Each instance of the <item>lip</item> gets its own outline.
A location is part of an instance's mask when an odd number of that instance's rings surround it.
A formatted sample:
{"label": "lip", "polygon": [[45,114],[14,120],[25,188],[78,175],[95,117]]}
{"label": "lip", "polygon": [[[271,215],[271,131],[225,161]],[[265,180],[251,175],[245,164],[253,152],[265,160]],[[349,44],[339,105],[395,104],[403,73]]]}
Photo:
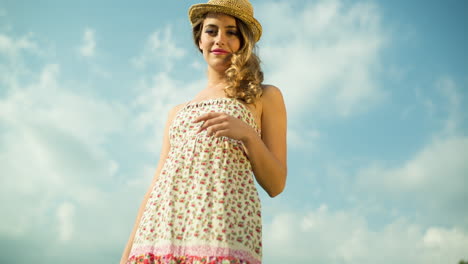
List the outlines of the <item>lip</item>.
{"label": "lip", "polygon": [[216,55],[219,55],[228,54],[229,52],[225,50],[221,49],[215,49],[210,52]]}

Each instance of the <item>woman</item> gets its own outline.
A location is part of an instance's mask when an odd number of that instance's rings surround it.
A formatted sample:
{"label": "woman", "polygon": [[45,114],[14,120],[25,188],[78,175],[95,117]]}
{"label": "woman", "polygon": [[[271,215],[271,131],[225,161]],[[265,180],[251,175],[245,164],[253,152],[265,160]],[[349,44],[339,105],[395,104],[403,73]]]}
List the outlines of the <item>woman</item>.
{"label": "woman", "polygon": [[286,111],[281,91],[277,87],[261,84],[263,78],[258,59],[254,52],[255,43],[260,39],[262,31],[261,25],[253,16],[253,9],[248,0],[211,0],[206,4],[193,5],[189,10],[189,17],[192,24],[194,41],[207,63],[207,86],[190,102],[175,106],[169,113],[165,130],[160,159],[154,179],[143,201],[132,233],[123,254],[121,263],[220,263],[224,264],[243,263],[256,264],[261,263],[262,252],[261,235],[261,205],[252,175],[271,198],[282,192],[285,186],[287,170],[286,153]]}

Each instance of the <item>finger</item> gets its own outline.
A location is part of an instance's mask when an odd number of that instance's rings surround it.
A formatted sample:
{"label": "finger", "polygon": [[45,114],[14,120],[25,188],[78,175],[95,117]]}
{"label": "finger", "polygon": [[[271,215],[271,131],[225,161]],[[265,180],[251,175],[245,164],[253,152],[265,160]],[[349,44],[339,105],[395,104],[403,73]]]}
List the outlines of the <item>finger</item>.
{"label": "finger", "polygon": [[198,133],[203,130],[203,125],[205,124],[205,120],[198,129],[196,133]]}
{"label": "finger", "polygon": [[207,128],[207,134],[210,136],[217,132],[218,131],[225,129],[225,125],[223,124],[215,124],[217,125],[213,125]]}
{"label": "finger", "polygon": [[226,121],[226,119],[223,115],[219,115],[219,116],[208,119],[200,126],[198,131],[197,132],[197,133],[211,126],[222,123],[222,122]]}
{"label": "finger", "polygon": [[192,122],[195,123],[206,120],[212,118],[216,116],[221,113],[213,112],[208,112],[210,113],[206,113],[199,116],[195,118]]}
{"label": "finger", "polygon": [[219,138],[217,137],[225,136],[227,134],[228,130],[226,129],[222,130],[219,130],[215,132],[213,136]]}

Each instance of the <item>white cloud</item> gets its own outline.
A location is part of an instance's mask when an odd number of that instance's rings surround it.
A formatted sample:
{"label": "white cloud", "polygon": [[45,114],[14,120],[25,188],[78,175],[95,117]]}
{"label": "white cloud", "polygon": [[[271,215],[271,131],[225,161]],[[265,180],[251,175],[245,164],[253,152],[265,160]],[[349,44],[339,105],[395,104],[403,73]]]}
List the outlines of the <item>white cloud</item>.
{"label": "white cloud", "polygon": [[95,54],[96,45],[95,36],[95,30],[91,29],[92,28],[88,28],[84,30],[83,36],[83,40],[81,46],[79,47],[79,51],[82,56],[87,57],[93,57]]}
{"label": "white cloud", "polygon": [[[63,196],[79,200],[83,189],[92,188],[89,186],[103,184],[111,179],[118,171],[117,163],[102,146],[106,143],[110,135],[123,127],[126,113],[121,107],[73,93],[60,87],[58,80],[59,65],[47,65],[40,74],[38,83],[13,91],[0,100],[0,124],[3,130],[0,136],[1,147],[0,158],[4,163],[2,170],[2,199],[6,200],[10,197],[24,197],[16,202],[14,206],[3,204],[2,209],[5,214],[0,232],[12,235],[21,235],[38,226],[31,219],[41,219],[48,222],[46,213],[53,205],[53,200]],[[29,210],[31,198],[37,205],[33,210]],[[23,213],[17,215],[18,210]]]}
{"label": "white cloud", "polygon": [[0,7],[0,32],[9,32],[13,29],[12,28],[10,21],[11,20],[8,16],[8,11],[4,8]]}
{"label": "white cloud", "polygon": [[[118,186],[116,175],[121,174],[120,162],[108,148],[108,144],[115,141],[114,134],[122,132],[133,133],[127,126],[129,114],[127,108],[110,100],[103,100],[92,95],[81,93],[64,83],[60,75],[60,65],[43,63],[37,72],[26,63],[25,54],[30,53],[40,46],[29,36],[16,39],[2,34],[2,42],[0,49],[5,58],[1,66],[8,70],[9,79],[3,79],[5,91],[0,98],[0,158],[2,162],[0,184],[0,200],[9,202],[1,203],[2,221],[0,228],[0,237],[18,241],[47,242],[47,247],[41,248],[42,252],[37,254],[58,254],[61,243],[67,243],[81,249],[86,249],[89,238],[93,236],[93,244],[105,249],[110,248],[124,239],[126,232],[114,232],[126,228],[130,230],[131,224],[118,221],[110,223],[106,220],[111,215],[119,215],[118,206],[134,207],[139,202],[127,197],[139,197],[133,193],[141,192],[142,186],[128,186],[121,184],[126,189],[109,192],[114,186]],[[46,55],[42,50],[38,50],[38,54]],[[127,192],[126,196],[118,195],[122,192]],[[129,180],[132,175],[125,175]],[[43,58],[34,57],[39,61]],[[101,236],[95,237],[98,232]]]}
{"label": "white cloud", "polygon": [[[345,200],[351,204],[352,209],[329,211],[325,205],[316,210],[301,212],[277,212],[264,228],[265,261],[269,263],[441,263],[454,263],[467,258],[468,238],[465,204],[468,197],[466,193],[468,165],[468,139],[462,131],[464,116],[461,106],[463,97],[456,83],[449,77],[438,78],[435,84],[438,98],[431,107],[434,119],[440,119],[440,131],[433,132],[433,137],[418,151],[407,160],[399,164],[393,164],[389,161],[378,161],[356,173],[354,178],[352,171],[342,168],[355,168],[345,164],[356,163],[352,158],[342,162],[334,161],[325,175],[336,183],[333,187],[337,194],[348,196]],[[423,103],[430,97],[418,97]],[[383,224],[379,221],[388,221]]]}
{"label": "white cloud", "polygon": [[446,110],[448,118],[447,117],[445,121],[443,133],[447,135],[452,135],[457,133],[460,129],[459,125],[462,123],[462,116],[463,112],[461,109],[461,95],[457,86],[454,80],[447,76],[443,76],[436,81],[436,87],[443,97],[441,98],[446,98],[446,104],[447,108]]}
{"label": "white cloud", "polygon": [[259,6],[258,14],[264,16],[260,18],[264,26],[264,35],[260,45],[261,57],[269,67],[267,76],[267,81],[272,83],[283,89],[289,110],[294,115],[303,112],[320,112],[347,116],[367,109],[383,98],[385,94],[375,79],[379,72],[380,53],[387,37],[381,27],[379,10],[372,2],[358,3],[334,0],[332,1],[316,1],[312,4],[306,4],[300,12],[293,11],[291,2],[274,2]]}
{"label": "white cloud", "polygon": [[0,104],[0,116],[4,122],[8,122],[12,125],[38,124],[49,125],[59,128],[62,131],[82,141],[90,146],[103,143],[106,139],[106,135],[115,131],[116,127],[120,127],[126,114],[125,109],[121,106],[110,103],[105,103],[96,99],[73,93],[62,87],[58,80],[60,68],[57,64],[45,65],[40,75],[37,75],[39,82],[31,84],[27,87],[12,93],[6,100],[2,100]]}
{"label": "white cloud", "polygon": [[[150,63],[157,63],[161,68],[150,74],[144,74],[140,77],[137,95],[133,103],[133,107],[137,113],[134,119],[134,127],[142,131],[149,131],[150,136],[145,144],[148,150],[155,153],[159,150],[161,145],[166,121],[170,109],[175,106],[191,99],[186,96],[193,92],[193,86],[171,77],[171,72],[173,60],[182,56],[186,52],[182,49],[178,48],[173,37],[169,26],[162,30],[158,30],[150,35],[140,55],[132,59],[132,64],[139,69],[145,68]],[[139,180],[134,181],[139,183]]]}
{"label": "white cloud", "polygon": [[439,130],[435,131],[429,141],[416,153],[406,161],[401,164],[390,166],[382,161],[375,162],[371,165],[357,172],[357,183],[360,189],[379,193],[383,192],[399,199],[409,199],[423,207],[440,210],[444,208],[458,208],[468,197],[465,187],[468,183],[467,175],[468,171],[468,138],[461,131],[465,113],[461,110],[462,96],[456,83],[450,77],[441,77],[436,80],[435,84],[437,100],[437,104],[433,103],[433,98],[425,96],[422,92],[417,94],[425,109],[429,110],[431,119],[439,123]]}
{"label": "white cloud", "polygon": [[321,134],[318,130],[308,129],[304,127],[298,128],[290,127],[292,128],[288,128],[287,137],[288,146],[297,150],[301,151],[301,150],[309,152],[314,151],[317,143],[321,138]]}
{"label": "white cloud", "polygon": [[[381,161],[359,171],[357,181],[358,189],[377,194],[380,196],[383,194],[389,195],[395,199],[402,201],[409,200],[411,204],[416,204],[420,210],[429,209],[430,211],[437,210],[441,212],[445,210],[452,210],[461,206],[468,197],[466,192],[468,165],[466,158],[468,155],[468,137],[453,137],[445,139],[436,139],[403,164],[393,167],[387,167]],[[463,222],[463,219],[458,219],[458,222]]]}
{"label": "white cloud", "polygon": [[438,227],[432,227],[427,229],[424,235],[423,239],[423,243],[427,248],[431,248],[435,252],[439,253],[439,258],[442,259],[441,253],[447,248],[451,248],[452,254],[456,256],[457,252],[462,252],[464,258],[467,258],[466,249],[468,246],[468,238],[466,234],[455,228],[449,229],[442,228]]}
{"label": "white cloud", "polygon": [[205,65],[201,63],[198,61],[193,61],[191,65],[190,63],[190,65],[193,69],[201,71],[205,69]]}
{"label": "white cloud", "polygon": [[304,212],[284,212],[276,214],[271,221],[264,227],[264,254],[269,257],[263,261],[274,264],[279,263],[382,263],[454,263],[467,256],[468,238],[468,232],[454,228],[432,227],[424,228],[416,224],[410,223],[404,219],[398,219],[378,229],[371,228],[363,216],[352,211],[330,211],[325,204],[318,209]]}
{"label": "white cloud", "polygon": [[4,33],[0,33],[0,56],[2,59],[2,63],[0,63],[0,84],[3,90],[15,90],[24,84],[26,79],[31,78],[32,74],[30,69],[24,60],[24,56],[31,55],[37,57],[43,57],[44,53],[33,40],[34,34],[31,32],[25,35],[16,37],[16,38]]}
{"label": "white cloud", "polygon": [[147,144],[149,150],[155,152],[161,144],[166,121],[170,108],[189,101],[201,87],[205,85],[203,80],[194,81],[187,83],[172,78],[169,72],[158,72],[150,77],[150,81],[141,80],[141,85],[138,96],[134,102],[134,107],[138,109],[138,113],[135,119],[135,126],[140,129],[149,129],[152,135],[150,138],[151,142]]}
{"label": "white cloud", "polygon": [[[91,28],[86,28],[83,33],[82,42],[77,49],[80,55],[86,58],[96,57],[97,53],[96,48],[97,44],[96,43],[96,31]],[[112,76],[111,72],[108,71],[108,69],[100,65],[97,60],[86,60],[87,65],[86,67],[89,71],[97,76],[102,77],[100,78],[110,79]]]}
{"label": "white cloud", "polygon": [[[132,63],[136,68],[141,69],[145,68],[149,64],[155,64],[157,67],[148,74],[143,74],[139,81],[137,96],[133,102],[133,107],[138,113],[135,117],[135,127],[141,130],[146,130],[152,135],[148,137],[149,142],[146,142],[147,150],[153,152],[157,152],[160,148],[162,141],[165,125],[169,111],[172,107],[189,101],[198,92],[204,87],[206,81],[202,79],[186,82],[176,77],[180,75],[178,71],[173,72],[173,65],[175,61],[183,57],[187,52],[183,49],[178,47],[177,41],[172,34],[173,31],[171,26],[166,26],[165,28],[154,32],[150,35],[140,55],[132,59]],[[187,67],[197,69],[201,66],[196,61]]]}
{"label": "white cloud", "polygon": [[186,53],[186,51],[178,46],[172,34],[173,31],[171,26],[167,26],[162,30],[158,30],[152,33],[148,38],[145,44],[142,52],[139,56],[132,59],[132,63],[135,67],[140,68],[145,68],[149,64],[154,63],[159,66],[163,65],[164,68],[159,70],[167,71],[171,71],[174,60],[182,58]]}
{"label": "white cloud", "polygon": [[435,90],[433,91],[426,87],[423,89],[419,88],[415,89],[416,97],[417,101],[423,106],[428,118],[433,121],[443,123],[441,124],[437,124],[443,127],[438,133],[440,137],[446,137],[455,135],[459,133],[461,127],[460,126],[464,121],[464,113],[461,108],[463,98],[463,94],[458,84],[454,81],[452,77],[446,75],[444,76],[439,76],[434,83]]}
{"label": "white cloud", "polygon": [[56,213],[57,220],[58,224],[59,234],[59,239],[63,241],[67,241],[71,239],[73,235],[74,229],[75,210],[75,206],[72,204],[68,202],[64,202],[57,208]]}
{"label": "white cloud", "polygon": [[23,36],[16,39],[0,32],[0,53],[6,56],[7,58],[12,59],[17,58],[20,53],[25,51],[35,53],[40,53],[39,49],[36,44],[32,39],[34,35],[33,33],[29,33]]}

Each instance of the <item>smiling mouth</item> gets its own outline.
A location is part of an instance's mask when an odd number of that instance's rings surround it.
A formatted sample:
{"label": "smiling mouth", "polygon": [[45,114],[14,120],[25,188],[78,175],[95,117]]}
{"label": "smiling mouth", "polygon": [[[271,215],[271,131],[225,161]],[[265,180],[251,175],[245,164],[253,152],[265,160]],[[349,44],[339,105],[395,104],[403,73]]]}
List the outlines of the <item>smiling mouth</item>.
{"label": "smiling mouth", "polygon": [[210,52],[216,55],[222,55],[229,54],[229,52],[221,49],[216,49]]}
{"label": "smiling mouth", "polygon": [[226,55],[229,53],[223,52],[212,52],[212,54],[217,55]]}

